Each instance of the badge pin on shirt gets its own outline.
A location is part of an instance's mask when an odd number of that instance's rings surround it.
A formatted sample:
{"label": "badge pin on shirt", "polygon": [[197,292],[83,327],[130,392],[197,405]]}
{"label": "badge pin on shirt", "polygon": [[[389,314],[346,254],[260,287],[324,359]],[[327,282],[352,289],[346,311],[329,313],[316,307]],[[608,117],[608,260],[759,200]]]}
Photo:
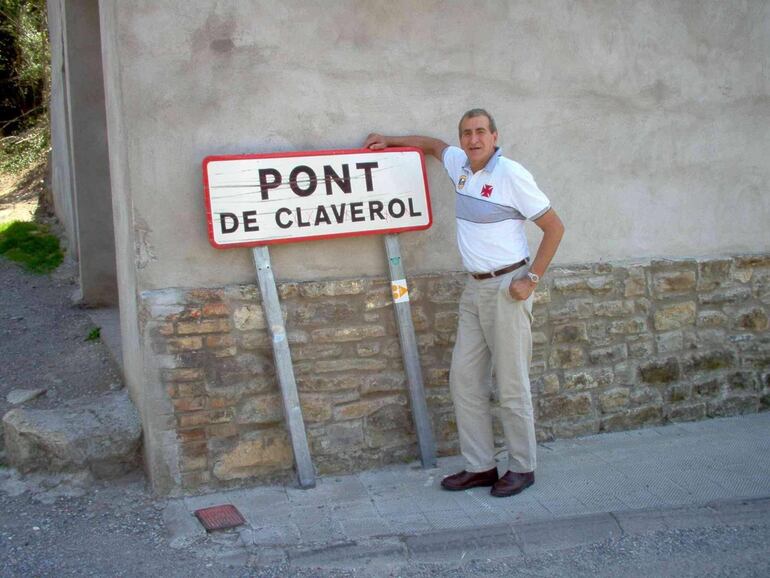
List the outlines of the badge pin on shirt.
{"label": "badge pin on shirt", "polygon": [[458,182],[458,189],[461,190],[462,190],[464,186],[467,179],[466,175],[461,175]]}

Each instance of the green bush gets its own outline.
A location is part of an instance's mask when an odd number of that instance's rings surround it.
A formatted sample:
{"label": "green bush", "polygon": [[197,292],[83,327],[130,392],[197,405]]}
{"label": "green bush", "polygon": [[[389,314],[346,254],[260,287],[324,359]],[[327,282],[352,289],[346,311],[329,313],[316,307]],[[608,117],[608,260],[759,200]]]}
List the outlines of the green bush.
{"label": "green bush", "polygon": [[49,84],[50,57],[47,34],[47,9],[45,0],[0,0],[0,134],[16,134],[37,123],[37,118],[44,114]]}
{"label": "green bush", "polygon": [[59,245],[59,240],[44,227],[31,222],[14,221],[0,230],[0,254],[11,260],[18,262],[28,270],[35,273],[48,273],[56,269],[61,263],[63,259],[63,253]]}
{"label": "green bush", "polygon": [[46,107],[50,83],[50,57],[47,33],[47,8],[45,0],[0,0],[0,172],[4,174],[17,174],[45,160],[45,154],[49,147],[49,133]]}
{"label": "green bush", "polygon": [[0,139],[0,172],[8,174],[17,174],[39,163],[44,161],[49,147],[49,133],[47,119],[43,118],[36,126],[17,136],[11,136]]}

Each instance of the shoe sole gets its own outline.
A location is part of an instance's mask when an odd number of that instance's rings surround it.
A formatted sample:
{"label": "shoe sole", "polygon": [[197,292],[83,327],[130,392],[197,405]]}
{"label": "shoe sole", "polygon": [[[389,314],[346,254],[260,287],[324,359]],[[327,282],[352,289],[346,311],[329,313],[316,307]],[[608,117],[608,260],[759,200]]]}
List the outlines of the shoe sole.
{"label": "shoe sole", "polygon": [[516,495],[522,492],[526,489],[534,484],[534,482],[531,482],[514,491],[510,492],[501,492],[495,493],[493,488],[490,494],[495,497],[508,497]]}
{"label": "shoe sole", "polygon": [[477,483],[467,486],[454,488],[445,486],[442,483],[441,488],[448,491],[462,491],[473,488],[478,487],[490,487],[494,485],[496,481],[490,482]]}

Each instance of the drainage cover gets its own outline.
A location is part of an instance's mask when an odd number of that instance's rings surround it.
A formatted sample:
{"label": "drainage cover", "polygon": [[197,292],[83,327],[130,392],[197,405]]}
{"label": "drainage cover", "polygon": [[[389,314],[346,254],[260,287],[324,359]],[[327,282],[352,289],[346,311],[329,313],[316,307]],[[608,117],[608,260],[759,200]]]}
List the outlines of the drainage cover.
{"label": "drainage cover", "polygon": [[204,527],[208,532],[236,527],[245,523],[245,520],[235,506],[229,504],[200,509],[194,512],[196,516]]}

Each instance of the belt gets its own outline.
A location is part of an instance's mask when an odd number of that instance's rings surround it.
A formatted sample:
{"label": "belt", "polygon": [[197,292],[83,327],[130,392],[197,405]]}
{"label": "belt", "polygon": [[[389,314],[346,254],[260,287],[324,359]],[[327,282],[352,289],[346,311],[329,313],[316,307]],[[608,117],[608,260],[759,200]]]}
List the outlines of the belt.
{"label": "belt", "polygon": [[507,266],[498,270],[486,273],[470,273],[473,278],[477,280],[483,280],[492,278],[509,273],[528,263],[528,259],[526,258],[516,263],[508,266]]}

